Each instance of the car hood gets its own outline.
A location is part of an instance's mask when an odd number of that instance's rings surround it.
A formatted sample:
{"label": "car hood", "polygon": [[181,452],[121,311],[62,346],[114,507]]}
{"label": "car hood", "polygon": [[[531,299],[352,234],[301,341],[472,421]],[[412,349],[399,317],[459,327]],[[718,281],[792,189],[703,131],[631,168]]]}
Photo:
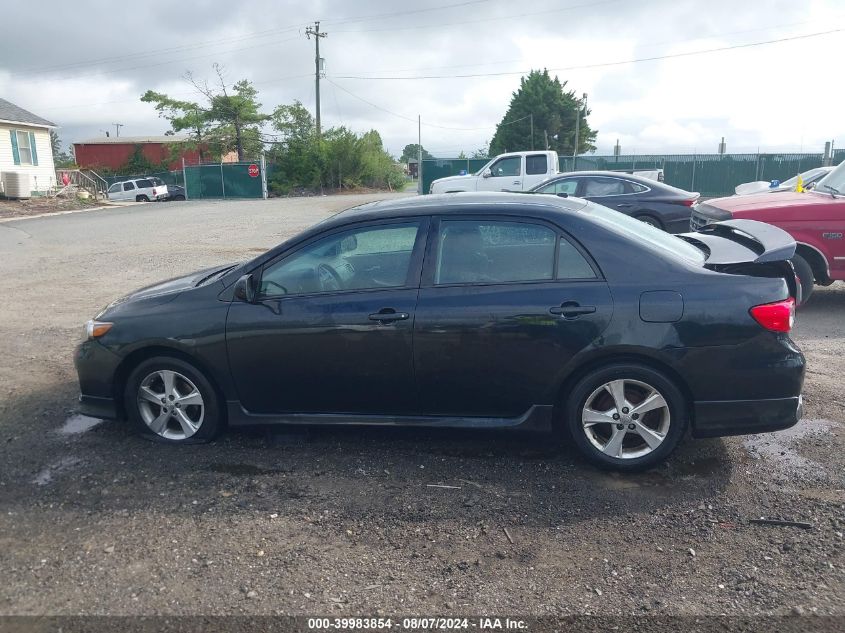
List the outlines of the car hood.
{"label": "car hood", "polygon": [[201,281],[218,272],[232,268],[232,264],[225,266],[217,266],[200,270],[181,276],[169,279],[134,291],[109,304],[98,316],[98,318],[104,314],[115,310],[126,304],[142,301],[157,305],[164,303],[173,299],[185,290],[196,287]]}
{"label": "car hood", "polygon": [[755,181],[741,184],[735,187],[735,195],[746,195],[765,192],[775,188],[771,187],[771,182],[761,181]]}
{"label": "car hood", "polygon": [[822,205],[827,205],[834,201],[830,195],[825,193],[811,192],[800,193],[794,192],[781,192],[775,196],[770,195],[770,190],[762,193],[740,196],[734,196],[709,200],[704,204],[733,213],[749,211],[760,209],[774,209],[788,207]]}
{"label": "car hood", "polygon": [[453,182],[460,182],[464,181],[469,178],[473,178],[473,174],[468,174],[464,175],[458,175],[441,178],[434,180],[431,184],[439,184]]}

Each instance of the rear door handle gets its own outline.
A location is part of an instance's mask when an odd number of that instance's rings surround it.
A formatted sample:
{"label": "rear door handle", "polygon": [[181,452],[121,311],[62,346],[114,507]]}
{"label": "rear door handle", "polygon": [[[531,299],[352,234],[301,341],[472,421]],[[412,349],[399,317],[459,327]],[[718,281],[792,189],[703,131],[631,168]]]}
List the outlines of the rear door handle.
{"label": "rear door handle", "polygon": [[403,320],[407,320],[409,317],[409,313],[397,312],[392,308],[384,308],[376,313],[371,314],[368,316],[369,320],[377,321],[381,323],[385,323]]}
{"label": "rear door handle", "polygon": [[558,306],[550,307],[549,312],[554,315],[561,316],[566,319],[574,319],[581,315],[595,313],[596,311],[596,306],[582,306],[578,303],[574,301],[567,301]]}
{"label": "rear door handle", "polygon": [[513,184],[516,185],[520,185],[521,183],[521,181],[514,181]]}

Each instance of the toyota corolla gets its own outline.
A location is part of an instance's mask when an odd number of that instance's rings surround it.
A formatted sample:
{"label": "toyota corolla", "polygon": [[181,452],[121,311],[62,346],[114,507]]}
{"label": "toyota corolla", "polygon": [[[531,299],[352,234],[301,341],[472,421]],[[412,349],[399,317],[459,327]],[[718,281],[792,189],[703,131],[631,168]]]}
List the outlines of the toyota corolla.
{"label": "toyota corolla", "polygon": [[788,334],[793,323],[796,279],[790,262],[796,243],[779,228],[744,219],[712,224],[695,233],[674,236],[605,207],[576,198],[474,193],[411,198],[367,204],[342,212],[248,262],[195,273],[140,290],[109,305],[89,323],[75,357],[81,388],[80,409],[100,418],[127,418],[136,429],[174,443],[208,440],[230,426],[258,424],[362,424],[543,429],[569,437],[589,461],[625,471],[648,467],[666,458],[689,431],[697,438],[763,432],[789,427],[800,419],[804,358]]}

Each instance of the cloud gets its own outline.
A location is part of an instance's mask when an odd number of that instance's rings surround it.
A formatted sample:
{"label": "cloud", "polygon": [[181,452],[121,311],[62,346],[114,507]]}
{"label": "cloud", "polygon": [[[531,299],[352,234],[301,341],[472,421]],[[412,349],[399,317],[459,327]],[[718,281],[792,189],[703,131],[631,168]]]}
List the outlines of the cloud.
{"label": "cloud", "polygon": [[[358,131],[377,128],[393,154],[417,139],[417,114],[422,116],[423,144],[439,156],[475,150],[491,138],[519,82],[519,74],[460,78],[388,80],[373,77],[502,73],[539,68],[570,68],[557,73],[577,95],[587,91],[600,152],[610,152],[618,137],[625,151],[713,151],[724,135],[730,152],[757,148],[820,150],[825,140],[845,136],[845,122],[840,113],[844,87],[835,79],[827,79],[825,60],[834,64],[845,37],[844,33],[701,55],[687,55],[698,51],[845,28],[845,6],[837,0],[755,2],[674,0],[566,0],[516,4],[499,0],[424,0],[411,5],[372,0],[352,3],[330,0],[307,4],[292,1],[248,0],[226,7],[210,0],[181,3],[148,0],[140,17],[125,9],[108,11],[98,2],[81,0],[73,5],[50,7],[36,29],[6,29],[0,44],[0,95],[57,123],[64,141],[99,135],[114,122],[124,123],[124,135],[163,133],[168,127],[151,106],[137,100],[149,88],[190,99],[197,96],[184,74],[213,78],[212,63],[221,62],[231,83],[245,77],[255,82],[266,111],[297,99],[314,110],[314,46],[304,35],[304,26],[317,18],[329,36],[320,42],[329,80],[321,84],[323,124],[347,126]],[[32,3],[12,3],[3,9],[5,24],[28,23],[33,12]],[[666,55],[685,56],[620,65],[614,62]]]}

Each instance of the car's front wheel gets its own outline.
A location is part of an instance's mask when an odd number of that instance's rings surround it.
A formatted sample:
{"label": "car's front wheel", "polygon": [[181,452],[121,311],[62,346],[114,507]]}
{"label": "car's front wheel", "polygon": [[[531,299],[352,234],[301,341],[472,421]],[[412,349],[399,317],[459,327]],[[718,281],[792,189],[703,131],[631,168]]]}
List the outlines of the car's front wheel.
{"label": "car's front wheel", "polygon": [[688,423],[684,397],[676,385],[662,373],[643,365],[628,363],[610,365],[593,371],[581,379],[570,392],[564,411],[569,432],[576,445],[587,459],[601,467],[625,471],[639,470],[651,467],[664,460],[675,448],[685,433]]}
{"label": "car's front wheel", "polygon": [[141,433],[150,434],[174,443],[212,439],[222,427],[222,412],[217,394],[208,379],[192,365],[180,359],[168,357],[154,357],[141,362],[132,372],[127,380],[124,398],[126,411],[135,428]]}

